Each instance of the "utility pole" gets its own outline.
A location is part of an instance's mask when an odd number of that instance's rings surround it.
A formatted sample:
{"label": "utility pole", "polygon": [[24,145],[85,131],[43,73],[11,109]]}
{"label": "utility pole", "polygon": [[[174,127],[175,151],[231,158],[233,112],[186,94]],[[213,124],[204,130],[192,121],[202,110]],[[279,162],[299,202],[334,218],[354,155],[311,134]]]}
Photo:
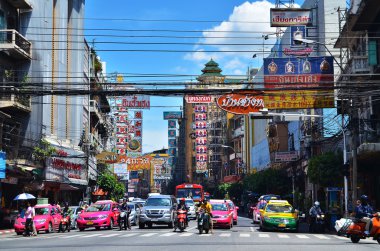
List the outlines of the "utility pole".
{"label": "utility pole", "polygon": [[353,106],[353,111],[351,120],[353,125],[352,126],[352,138],[351,136],[352,144],[352,150],[351,148],[352,154],[352,206],[354,207],[355,204],[358,197],[357,196],[357,147],[358,127],[358,115],[357,110],[355,106]]}

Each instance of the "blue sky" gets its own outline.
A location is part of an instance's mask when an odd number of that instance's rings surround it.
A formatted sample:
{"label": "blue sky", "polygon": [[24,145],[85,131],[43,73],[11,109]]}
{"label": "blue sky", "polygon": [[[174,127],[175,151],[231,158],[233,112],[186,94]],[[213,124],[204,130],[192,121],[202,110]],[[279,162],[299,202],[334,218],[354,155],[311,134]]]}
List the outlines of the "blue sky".
{"label": "blue sky", "polygon": [[[252,58],[253,53],[208,53],[203,50],[244,50],[261,51],[263,48],[261,36],[275,31],[269,27],[269,8],[274,6],[272,1],[208,0],[177,1],[171,0],[92,0],[86,2],[85,17],[86,37],[89,42],[95,41],[95,48],[102,60],[107,62],[107,73],[116,72],[127,74],[176,74],[199,75],[203,66],[211,57],[218,62],[225,75],[240,75],[245,74],[248,67],[259,67],[262,61],[263,55],[258,52],[256,59]],[[147,152],[167,147],[167,121],[163,121],[163,111],[170,111],[179,110],[182,105],[182,98],[169,98],[151,97],[151,110],[144,110],[143,131],[143,151]],[[194,53],[190,52],[171,53],[163,52],[110,52],[109,49],[150,49],[185,50],[198,51]],[[128,42],[159,42],[181,42],[192,43],[188,45],[164,45],[120,44]],[[218,45],[212,46],[205,46],[198,43],[249,43],[255,45],[245,46]],[[129,82],[154,81],[159,78],[128,77],[126,74],[124,80]],[[161,20],[198,20],[217,21],[215,22],[174,22]],[[172,79],[164,78],[161,80],[192,81],[193,77],[178,77]],[[176,36],[181,38],[125,37],[125,36],[147,36]],[[171,32],[135,31],[124,31],[131,30],[171,30]],[[267,40],[264,47],[266,51],[271,48],[270,44],[275,40]],[[245,36],[250,38],[230,39],[234,36]],[[236,31],[251,31],[254,33],[236,33]],[[174,31],[200,31],[182,33]],[[142,20],[160,20],[162,21],[141,21]],[[191,36],[200,38],[183,38]],[[224,21],[240,21],[238,22],[222,22]],[[156,106],[172,106],[170,107],[154,107]],[[295,3],[302,4],[302,0]],[[125,20],[134,19],[139,21]],[[113,44],[103,42],[114,42]]]}

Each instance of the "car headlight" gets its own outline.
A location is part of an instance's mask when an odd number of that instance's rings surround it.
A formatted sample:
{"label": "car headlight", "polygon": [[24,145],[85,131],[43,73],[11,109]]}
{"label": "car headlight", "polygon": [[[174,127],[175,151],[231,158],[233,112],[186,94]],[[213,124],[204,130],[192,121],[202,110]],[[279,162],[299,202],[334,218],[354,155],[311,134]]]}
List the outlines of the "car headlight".
{"label": "car headlight", "polygon": [[109,217],[106,215],[100,215],[99,218],[101,219],[105,219]]}
{"label": "car headlight", "polygon": [[230,216],[226,215],[223,215],[222,218],[228,218]]}
{"label": "car headlight", "polygon": [[164,210],[164,214],[170,214],[171,213],[170,210]]}

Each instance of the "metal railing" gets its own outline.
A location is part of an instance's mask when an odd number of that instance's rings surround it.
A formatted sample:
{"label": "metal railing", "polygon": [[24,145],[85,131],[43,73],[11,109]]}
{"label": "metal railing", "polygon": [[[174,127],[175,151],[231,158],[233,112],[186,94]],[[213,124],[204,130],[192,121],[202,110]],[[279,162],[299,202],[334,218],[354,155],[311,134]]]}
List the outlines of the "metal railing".
{"label": "metal railing", "polygon": [[9,101],[16,102],[28,108],[32,107],[31,106],[31,102],[30,95],[23,94],[19,94],[7,93],[5,92],[11,92],[18,91],[16,90],[18,89],[13,86],[0,86],[0,101]]}
{"label": "metal railing", "polygon": [[18,32],[16,30],[12,29],[10,30],[0,30],[0,47],[1,49],[1,45],[8,45],[7,48],[17,48],[21,50],[30,58],[31,58],[31,47],[32,45],[30,41],[29,41]]}

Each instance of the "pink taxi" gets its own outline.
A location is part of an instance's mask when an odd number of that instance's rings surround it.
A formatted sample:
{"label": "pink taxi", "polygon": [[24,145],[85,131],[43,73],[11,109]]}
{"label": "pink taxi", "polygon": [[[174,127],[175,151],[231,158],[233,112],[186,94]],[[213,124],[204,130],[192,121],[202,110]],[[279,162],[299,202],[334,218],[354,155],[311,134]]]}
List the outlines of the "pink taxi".
{"label": "pink taxi", "polygon": [[[41,231],[45,231],[47,233],[52,232],[56,230],[58,230],[61,219],[61,213],[59,209],[55,206],[52,206],[48,204],[40,204],[42,205],[37,205],[33,208],[35,208],[35,213],[34,222],[37,232]],[[15,222],[14,227],[15,231],[17,235],[21,235],[25,230],[26,217],[22,218],[19,215]]]}
{"label": "pink taxi", "polygon": [[117,203],[110,200],[102,200],[98,201],[90,206],[84,211],[79,214],[77,218],[77,225],[80,231],[84,231],[85,228],[89,228],[94,227],[98,230],[102,227],[106,228],[111,229],[118,224],[118,217],[120,213]]}
{"label": "pink taxi", "polygon": [[212,220],[214,227],[225,227],[229,229],[233,227],[233,210],[232,210],[227,202],[223,200],[210,200],[210,203],[212,207]]}

